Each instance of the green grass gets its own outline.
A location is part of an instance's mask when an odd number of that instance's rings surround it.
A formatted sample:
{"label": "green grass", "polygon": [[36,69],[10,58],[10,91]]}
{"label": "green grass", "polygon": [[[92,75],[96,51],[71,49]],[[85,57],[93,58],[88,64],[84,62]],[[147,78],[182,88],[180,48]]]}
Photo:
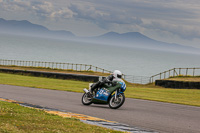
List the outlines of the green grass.
{"label": "green grass", "polygon": [[183,104],[196,106],[200,106],[200,90],[194,89],[180,89],[164,88],[154,87],[156,88],[148,87],[128,87],[126,91],[126,97],[141,99],[151,100],[165,102],[172,103]]}
{"label": "green grass", "polygon": [[72,80],[68,80],[56,79],[50,78],[38,77],[26,76],[11,74],[0,73],[0,84],[6,84],[10,85],[23,86],[37,88],[49,89],[58,90],[68,91],[79,92],[83,92],[83,88],[85,88],[89,86],[89,82],[85,82]]}
{"label": "green grass", "polygon": [[24,107],[21,106],[13,103],[11,103],[0,101],[0,132],[3,133],[17,133],[15,132],[25,133],[29,132],[30,133],[77,133],[81,132],[82,133],[117,133],[120,131],[115,131],[111,130],[101,127],[85,124],[76,119],[67,118],[63,118],[59,116],[55,115],[49,114],[41,110]]}
{"label": "green grass", "polygon": [[[183,104],[196,106],[200,106],[200,90],[196,89],[175,89],[167,88],[157,87],[153,85],[135,85],[127,84],[127,89],[125,92],[125,96],[131,98],[144,99],[158,101],[173,103]],[[89,82],[76,81],[72,80],[68,80],[54,79],[39,77],[24,76],[11,74],[0,73],[0,84],[6,84],[13,85],[30,87],[39,88],[50,89],[59,90],[70,91],[79,92],[83,92],[83,88],[88,88],[88,84]]]}

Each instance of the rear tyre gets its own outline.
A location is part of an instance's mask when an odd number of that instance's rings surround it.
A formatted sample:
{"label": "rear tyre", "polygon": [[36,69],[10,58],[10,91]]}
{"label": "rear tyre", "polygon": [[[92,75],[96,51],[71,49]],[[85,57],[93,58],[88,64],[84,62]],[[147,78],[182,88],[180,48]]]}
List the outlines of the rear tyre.
{"label": "rear tyre", "polygon": [[92,104],[92,98],[88,97],[88,94],[86,93],[84,93],[82,97],[82,104],[84,105],[88,105]]}
{"label": "rear tyre", "polygon": [[117,97],[117,99],[115,99],[115,96],[111,97],[111,99],[109,101],[109,107],[112,109],[116,109],[122,106],[125,101],[125,97],[123,93],[120,93]]}

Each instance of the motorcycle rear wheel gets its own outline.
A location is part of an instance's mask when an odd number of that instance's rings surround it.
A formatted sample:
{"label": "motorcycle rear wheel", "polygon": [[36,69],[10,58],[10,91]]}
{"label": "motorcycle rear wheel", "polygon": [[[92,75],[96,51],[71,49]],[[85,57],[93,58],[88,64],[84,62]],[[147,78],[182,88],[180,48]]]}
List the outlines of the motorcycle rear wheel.
{"label": "motorcycle rear wheel", "polygon": [[87,105],[93,104],[92,103],[92,98],[89,98],[87,93],[84,93],[82,97],[82,104]]}
{"label": "motorcycle rear wheel", "polygon": [[122,106],[125,101],[125,97],[123,93],[120,93],[117,97],[117,98],[116,100],[114,95],[109,101],[109,107],[112,109],[116,109]]}

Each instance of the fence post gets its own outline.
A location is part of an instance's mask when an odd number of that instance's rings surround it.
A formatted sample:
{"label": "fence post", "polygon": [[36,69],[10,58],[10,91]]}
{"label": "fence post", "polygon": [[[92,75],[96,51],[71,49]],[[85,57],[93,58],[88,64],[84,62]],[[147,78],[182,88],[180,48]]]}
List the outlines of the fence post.
{"label": "fence post", "polygon": [[195,74],[195,68],[193,68],[193,77]]}
{"label": "fence post", "polygon": [[186,70],[186,77],[188,73],[188,67]]}
{"label": "fence post", "polygon": [[54,65],[54,64],[55,63],[51,62],[52,70]]}
{"label": "fence post", "polygon": [[73,70],[73,64],[71,64],[71,70]]}
{"label": "fence post", "polygon": [[62,64],[60,62],[59,69],[63,68],[61,66]]}
{"label": "fence post", "polygon": [[63,71],[64,69],[65,63],[63,63]]}
{"label": "fence post", "polygon": [[164,80],[166,76],[166,70],[164,73]]}

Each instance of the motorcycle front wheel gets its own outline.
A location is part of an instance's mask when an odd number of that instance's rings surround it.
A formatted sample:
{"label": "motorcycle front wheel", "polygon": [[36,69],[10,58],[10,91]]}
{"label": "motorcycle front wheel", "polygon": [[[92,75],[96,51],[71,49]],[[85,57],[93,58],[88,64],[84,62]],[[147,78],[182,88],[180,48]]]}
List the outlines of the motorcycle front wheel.
{"label": "motorcycle front wheel", "polygon": [[117,96],[116,100],[114,95],[109,101],[109,107],[112,109],[116,109],[122,106],[125,100],[125,97],[123,93],[121,93]]}
{"label": "motorcycle front wheel", "polygon": [[82,102],[84,105],[88,105],[92,104],[92,98],[88,97],[88,94],[86,93],[84,93],[82,97]]}

